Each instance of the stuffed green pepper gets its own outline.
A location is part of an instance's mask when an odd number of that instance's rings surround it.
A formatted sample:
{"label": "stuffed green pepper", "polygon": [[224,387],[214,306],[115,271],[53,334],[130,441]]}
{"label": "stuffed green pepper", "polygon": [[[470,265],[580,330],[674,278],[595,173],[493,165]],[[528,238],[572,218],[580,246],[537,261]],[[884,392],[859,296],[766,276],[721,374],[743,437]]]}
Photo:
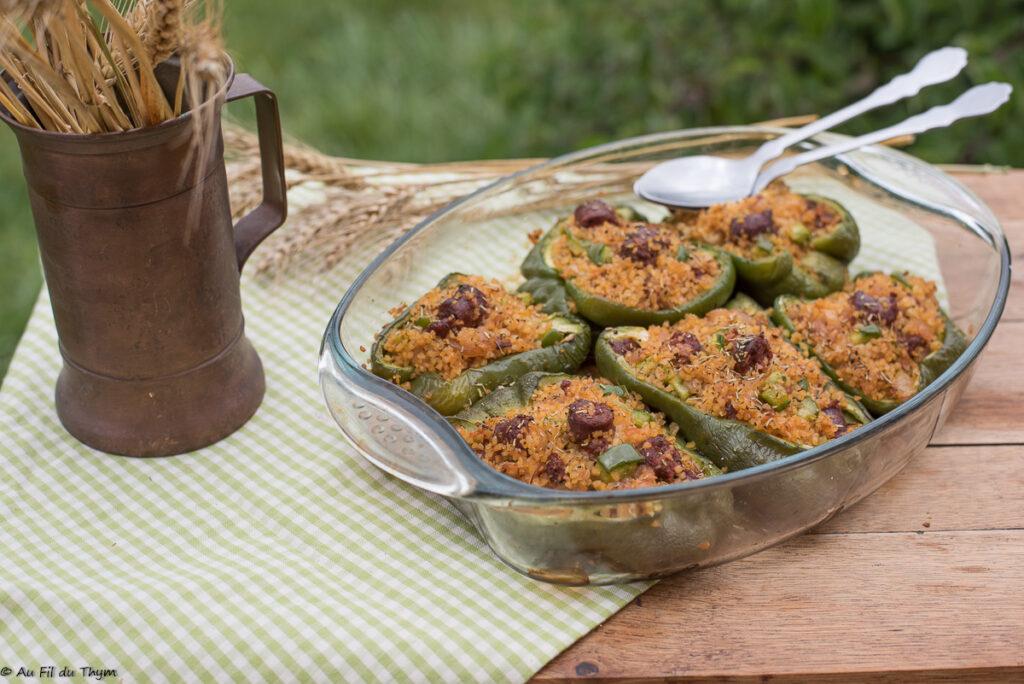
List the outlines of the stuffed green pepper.
{"label": "stuffed green pepper", "polygon": [[497,390],[449,419],[478,456],[498,471],[533,485],[577,491],[627,489],[682,482],[721,474],[719,469],[688,447],[679,437],[677,426],[666,422],[661,414],[649,411],[639,396],[603,379],[560,374],[530,373],[511,385]]}
{"label": "stuffed green pepper", "polygon": [[445,416],[455,413],[494,389],[532,371],[564,372],[576,369],[590,353],[591,331],[585,322],[570,314],[544,314],[524,296],[507,292],[499,282],[474,275],[450,274],[415,303],[397,313],[397,317],[377,336],[371,351],[371,368],[374,373],[411,391]]}
{"label": "stuffed green pepper", "polygon": [[560,220],[538,242],[525,259],[521,270],[527,281],[521,288],[552,311],[573,309],[586,319],[600,326],[621,325],[644,325],[676,320],[689,313],[703,313],[722,304],[731,296],[735,281],[735,271],[730,256],[713,248],[683,239],[676,230],[665,225],[633,220],[634,216],[626,209],[615,209],[601,200],[593,200],[578,206],[573,214]]}
{"label": "stuffed green pepper", "polygon": [[857,255],[860,245],[859,231],[853,218],[845,208],[835,201],[818,196],[794,193],[780,182],[771,185],[757,195],[734,202],[716,205],[700,212],[690,221],[680,212],[672,220],[685,237],[719,248],[732,256],[737,273],[737,288],[753,296],[762,306],[769,306],[781,293],[811,298],[820,297],[842,288],[847,279],[847,264]]}
{"label": "stuffed green pepper", "polygon": [[690,315],[671,325],[609,328],[600,335],[595,351],[598,368],[606,378],[640,394],[648,404],[661,411],[678,424],[697,449],[721,467],[733,471],[777,460],[829,441],[869,422],[870,415],[826,376],[816,362],[792,345],[764,314],[736,309],[715,309],[702,318]]}
{"label": "stuffed green pepper", "polygon": [[858,276],[840,292],[812,301],[781,295],[775,302],[773,317],[789,334],[791,340],[816,356],[827,374],[845,391],[860,396],[865,407],[875,415],[884,414],[912,397],[947,369],[966,348],[968,339],[940,308],[934,283],[906,273],[892,276],[877,272]]}

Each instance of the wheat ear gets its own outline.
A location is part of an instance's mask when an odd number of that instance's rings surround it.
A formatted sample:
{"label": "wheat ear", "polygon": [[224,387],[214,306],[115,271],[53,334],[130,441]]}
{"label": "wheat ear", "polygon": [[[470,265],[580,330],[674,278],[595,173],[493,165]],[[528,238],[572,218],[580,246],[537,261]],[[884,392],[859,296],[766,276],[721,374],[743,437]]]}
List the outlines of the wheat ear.
{"label": "wheat ear", "polygon": [[185,9],[185,0],[147,0],[142,6],[144,10],[142,24],[140,31],[145,49],[152,64],[156,65],[172,56],[179,48],[182,37],[183,27],[183,17]]}

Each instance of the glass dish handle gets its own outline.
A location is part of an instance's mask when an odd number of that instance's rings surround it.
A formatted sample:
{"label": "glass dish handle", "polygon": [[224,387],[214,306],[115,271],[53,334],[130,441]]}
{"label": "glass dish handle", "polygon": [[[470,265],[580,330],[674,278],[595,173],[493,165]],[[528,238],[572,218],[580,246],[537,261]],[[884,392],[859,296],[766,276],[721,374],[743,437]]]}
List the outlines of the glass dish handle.
{"label": "glass dish handle", "polygon": [[384,380],[353,369],[344,369],[337,365],[326,340],[320,355],[319,373],[321,388],[332,416],[350,441],[368,461],[399,479],[429,491],[446,496],[463,497],[472,494],[485,494],[496,489],[490,481],[499,476],[481,463],[462,459],[459,452],[466,448],[458,434],[440,415],[424,409],[422,402]]}

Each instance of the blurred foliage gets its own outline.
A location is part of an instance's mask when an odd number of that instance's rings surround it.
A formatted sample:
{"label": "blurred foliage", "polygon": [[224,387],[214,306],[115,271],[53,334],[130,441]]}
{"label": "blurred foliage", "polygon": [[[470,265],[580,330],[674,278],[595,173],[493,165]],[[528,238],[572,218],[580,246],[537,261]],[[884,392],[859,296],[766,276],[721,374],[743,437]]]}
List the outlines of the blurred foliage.
{"label": "blurred foliage", "polygon": [[[910,67],[927,51],[950,43],[969,49],[972,61],[960,78],[932,88],[913,100],[870,114],[840,130],[856,134],[886,125],[953,98],[971,84],[1003,79],[1024,90],[1024,0],[880,0],[874,3],[833,0],[648,0],[534,0],[518,2],[491,0],[349,0],[226,0],[225,37],[240,69],[248,71],[278,93],[286,132],[327,152],[353,157],[421,161],[554,155],[617,138],[693,126],[748,123],[775,117],[835,110]],[[9,131],[0,131],[0,376],[23,325],[41,280],[16,143]],[[923,135],[910,151],[930,161],[1024,165],[1024,93],[994,115]],[[251,122],[251,103],[242,102],[229,110]]]}
{"label": "blurred foliage", "polygon": [[13,135],[6,127],[0,126],[0,216],[0,299],[0,379],[2,379],[37,295],[42,280],[38,262],[38,255],[17,145]]}
{"label": "blurred foliage", "polygon": [[[242,65],[280,94],[287,130],[314,145],[345,156],[422,161],[553,155],[621,137],[694,126],[744,123],[802,113],[826,113],[858,98],[915,63],[926,51],[948,44],[968,48],[972,59],[964,74],[952,82],[930,88],[917,98],[868,115],[840,130],[857,133],[890,124],[933,105],[948,102],[971,84],[1002,79],[1024,88],[1024,0],[892,0],[876,2],[733,0],[603,0],[540,0],[512,3],[448,0],[430,2],[337,0],[305,2],[289,7],[287,22],[281,20],[279,3],[272,0],[249,0],[232,8],[227,21],[228,40]],[[926,134],[909,150],[931,161],[1024,164],[1024,128],[1012,123],[1024,120],[1024,99],[1020,96],[987,119],[960,123],[948,131]],[[243,27],[276,22],[277,30],[261,36]]]}

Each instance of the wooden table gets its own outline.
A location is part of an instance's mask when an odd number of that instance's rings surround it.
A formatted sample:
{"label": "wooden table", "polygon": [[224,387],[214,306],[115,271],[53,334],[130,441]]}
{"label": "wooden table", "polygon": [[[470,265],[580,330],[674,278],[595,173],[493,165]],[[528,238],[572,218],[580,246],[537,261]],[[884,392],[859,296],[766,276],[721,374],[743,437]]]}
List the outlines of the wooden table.
{"label": "wooden table", "polygon": [[565,679],[749,681],[1024,681],[1024,369],[1024,183],[1024,170],[1001,174],[957,176],[989,204],[1005,228],[1017,267],[1004,315],[955,414],[925,452],[871,497],[807,534],[743,560],[710,569],[678,575],[662,581],[551,662],[536,677],[543,682]]}

